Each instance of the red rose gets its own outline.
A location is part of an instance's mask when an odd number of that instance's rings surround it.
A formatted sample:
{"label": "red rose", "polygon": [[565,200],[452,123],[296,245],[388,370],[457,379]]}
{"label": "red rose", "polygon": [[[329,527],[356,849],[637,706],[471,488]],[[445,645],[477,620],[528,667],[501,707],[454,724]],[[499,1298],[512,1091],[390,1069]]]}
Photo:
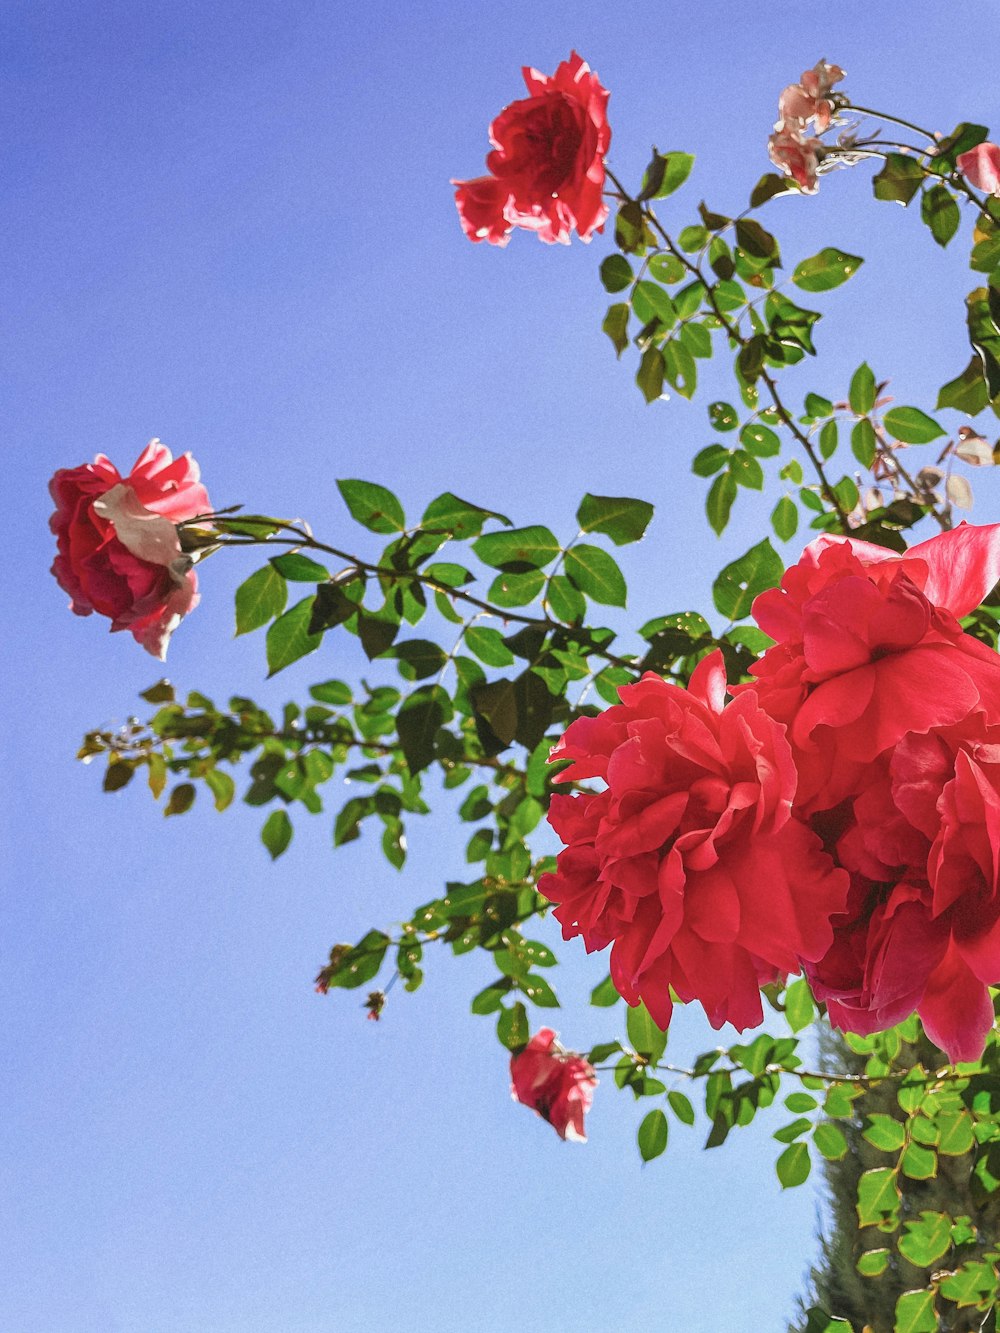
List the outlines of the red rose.
{"label": "red rose", "polygon": [[560,64],[552,78],[526,67],[522,70],[529,97],[508,105],[491,124],[490,137],[495,149],[486,157],[490,176],[455,182],[457,207],[463,228],[470,240],[505,245],[514,226],[535,231],[543,241],[567,243],[574,227],[583,241],[602,228],[609,211],[603,200],[604,162],[612,134],[605,115],[609,94],[586,64],[574,51],[569,60]]}
{"label": "red rose", "polygon": [[51,570],[62,588],[71,595],[71,609],[80,616],[96,612],[110,618],[112,631],[129,629],[137,641],[156,657],[164,658],[170,633],[198,601],[197,580],[189,558],[183,554],[174,524],[211,510],[197,465],[188,453],[177,459],[157,440],[152,440],[124,479],[106,457],[98,454],[93,463],[55,472],[49,486],[57,507],[49,522],[57,538],[58,553]]}
{"label": "red rose", "polygon": [[777,121],[774,132],[768,139],[768,152],[772,162],[787,176],[796,182],[802,191],[809,194],[817,192],[818,167],[825,153],[824,144],[814,137],[803,135],[803,121],[796,119]]}
{"label": "red rose", "polygon": [[564,1050],[556,1040],[556,1035],[551,1029],[542,1028],[530,1041],[526,1047],[511,1057],[512,1098],[535,1111],[554,1127],[562,1139],[585,1142],[584,1118],[592,1103],[597,1080],[594,1069],[583,1057]]}
{"label": "red rose", "polygon": [[899,554],[856,540],[823,536],[808,546],[797,564],[787,569],[779,587],[761,594],[752,605],[756,621],[776,642],[752,669],[752,690],[765,710],[787,725],[799,776],[797,803],[802,814],[832,807],[857,790],[866,766],[910,732],[922,733],[959,722],[977,709],[1000,719],[1000,659],[994,651],[964,633],[957,620],[975,608],[1000,577],[1000,525],[979,528],[964,524]]}
{"label": "red rose", "polygon": [[672,1015],[671,987],[682,1000],[699,1000],[715,1028],[728,1020],[741,1030],[763,1021],[759,986],[826,954],[832,939],[830,916],[844,909],[849,877],[834,867],[818,836],[790,816],[797,778],[783,727],[765,714],[750,691],[725,707],[726,679],[720,652],[699,663],[687,691],[650,673],[619,690],[620,704],[571,724],[551,756],[575,760],[561,780],[603,778],[606,791],[553,797],[548,818],[565,844],[554,873],[543,877],[538,888],[553,901],[566,938],[581,934],[589,951],[612,944],[611,972],[616,988],[633,1005],[643,1000],[656,1022],[665,1029]]}
{"label": "red rose", "polygon": [[866,787],[851,801],[812,821],[834,845],[836,859],[853,874],[846,913],[834,918],[834,943],[824,958],[805,967],[817,998],[825,1000],[833,1026],[864,1034],[886,1028],[917,1010],[930,1037],[954,1060],[978,1059],[994,1019],[988,986],[1000,979],[1000,879],[997,862],[1000,839],[1000,726],[989,726],[979,713],[957,726],[928,734],[911,733],[871,768]]}
{"label": "red rose", "polygon": [[811,69],[803,72],[800,82],[786,87],[779,97],[779,116],[783,121],[798,120],[803,126],[811,120],[815,123],[817,131],[822,132],[829,127],[834,108],[829,96],[833,86],[846,76],[840,67],[821,60]]}

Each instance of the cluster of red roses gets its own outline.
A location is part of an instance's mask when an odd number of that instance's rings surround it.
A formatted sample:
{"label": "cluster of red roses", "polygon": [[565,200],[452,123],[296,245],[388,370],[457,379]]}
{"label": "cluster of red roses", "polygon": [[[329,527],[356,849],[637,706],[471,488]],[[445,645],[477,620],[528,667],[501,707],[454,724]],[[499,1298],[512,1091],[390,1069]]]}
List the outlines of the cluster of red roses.
{"label": "cluster of red roses", "polygon": [[836,1027],[865,1035],[918,1012],[930,1037],[955,1061],[978,1058],[995,1017],[988,987],[1000,981],[1000,656],[962,630],[958,618],[974,610],[1000,578],[1000,526],[962,526],[898,554],[852,539],[821,537],[784,576],[781,586],[756,598],[753,617],[775,641],[728,703],[721,653],[699,664],[686,691],[651,674],[619,691],[622,703],[571,724],[552,757],[572,760],[563,780],[602,779],[603,791],[554,796],[549,819],[565,844],[556,871],[539,882],[568,938],[581,935],[589,951],[610,945],[614,985],[633,1004],[641,999],[662,1027],[671,1019],[672,995],[701,1002],[714,1027],[728,1021],[742,1029],[762,1021],[759,987],[802,969]]}

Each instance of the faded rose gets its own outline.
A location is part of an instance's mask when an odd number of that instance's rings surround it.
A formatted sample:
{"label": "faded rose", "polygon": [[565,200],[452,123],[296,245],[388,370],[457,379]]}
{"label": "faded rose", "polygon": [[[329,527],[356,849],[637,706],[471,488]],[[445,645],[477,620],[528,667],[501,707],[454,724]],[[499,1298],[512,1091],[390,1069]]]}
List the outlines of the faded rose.
{"label": "faded rose", "polygon": [[111,619],[111,631],[127,629],[146,650],[162,660],[171,632],[198,602],[197,580],[189,558],[182,553],[175,524],[211,510],[197,465],[188,453],[174,460],[169,450],[154,438],[124,479],[104,455],[97,455],[92,463],[55,472],[49,488],[57,506],[49,524],[57,539],[58,553],[51,570],[62,588],[71,595],[71,609],[80,616],[96,612]]}
{"label": "faded rose", "polygon": [[715,1028],[728,1020],[741,1030],[763,1021],[759,986],[799,969],[802,959],[820,959],[832,943],[831,915],[844,909],[848,885],[847,873],[835,869],[818,836],[791,816],[797,778],[784,730],[761,710],[751,690],[725,707],[726,677],[720,652],[698,664],[687,691],[652,674],[618,691],[621,702],[596,717],[575,720],[551,755],[574,760],[561,780],[603,779],[606,791],[553,797],[548,818],[565,844],[555,872],[540,879],[539,890],[552,900],[566,939],[581,934],[588,951],[612,945],[610,971],[616,988],[632,1005],[642,1000],[657,1023],[665,1029],[672,1014],[671,988],[685,1001],[699,999]]}
{"label": "faded rose", "polygon": [[514,226],[535,231],[542,241],[567,243],[574,228],[584,241],[602,229],[609,210],[603,199],[604,161],[612,134],[605,115],[609,93],[575,51],[550,77],[526,66],[522,72],[530,96],[507,106],[490,125],[490,137],[495,149],[486,157],[490,176],[455,182],[458,212],[465,234],[473,241],[505,246]]}
{"label": "faded rose", "polygon": [[585,1142],[584,1118],[592,1103],[597,1080],[593,1067],[581,1056],[564,1050],[557,1041],[555,1032],[547,1027],[539,1030],[523,1050],[513,1055],[510,1062],[513,1099],[534,1110],[555,1128],[562,1139]]}
{"label": "faded rose", "polygon": [[990,142],[985,142],[958,156],[957,161],[957,168],[973,186],[996,196],[1000,196],[1000,146]]}
{"label": "faded rose", "polygon": [[808,546],[797,564],[785,571],[780,587],[763,593],[754,601],[753,616],[776,642],[752,669],[754,684],[746,687],[770,715],[787,724],[799,778],[797,806],[804,815],[834,806],[860,788],[865,767],[911,732],[922,733],[958,723],[977,710],[1000,720],[1000,656],[962,631],[957,619],[975,608],[1000,578],[1000,525],[979,528],[964,524],[900,553],[852,539],[823,536]]}
{"label": "faded rose", "polygon": [[817,189],[817,176],[818,166],[824,155],[824,146],[818,139],[803,135],[801,121],[793,120],[780,120],[775,126],[775,131],[768,140],[768,153],[773,163],[787,176],[794,180],[804,193],[815,193]]}
{"label": "faded rose", "polygon": [[813,121],[819,133],[829,127],[833,112],[833,104],[829,97],[833,85],[846,77],[841,67],[820,60],[812,69],[804,71],[799,83],[786,86],[779,98],[779,118],[784,121],[797,120],[804,124]]}

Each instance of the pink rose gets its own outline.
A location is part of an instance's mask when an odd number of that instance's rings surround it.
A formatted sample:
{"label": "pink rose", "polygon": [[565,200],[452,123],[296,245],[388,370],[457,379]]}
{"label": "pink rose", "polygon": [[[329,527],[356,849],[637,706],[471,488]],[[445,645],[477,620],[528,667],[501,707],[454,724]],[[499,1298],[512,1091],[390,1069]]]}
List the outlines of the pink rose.
{"label": "pink rose", "polygon": [[529,96],[504,108],[489,128],[494,149],[486,159],[491,175],[466,181],[453,181],[462,228],[471,240],[505,245],[514,226],[535,231],[543,241],[567,243],[574,227],[583,241],[602,228],[609,211],[603,199],[604,161],[612,135],[605,116],[609,93],[575,52],[549,77],[525,66],[523,73]]}
{"label": "pink rose", "polygon": [[802,131],[802,122],[797,119],[779,120],[768,142],[768,153],[773,163],[787,176],[796,182],[802,191],[809,194],[817,192],[817,170],[825,152],[824,145],[815,137],[806,137]]}
{"label": "pink rose", "polygon": [[963,632],[957,620],[975,608],[1000,578],[1000,525],[979,528],[964,524],[909,549],[903,555],[853,539],[823,536],[808,546],[797,564],[785,571],[780,587],[761,594],[752,607],[756,621],[776,642],[752,669],[754,685],[735,688],[749,690],[769,715],[786,724],[799,776],[797,809],[804,814],[831,807],[858,789],[866,766],[910,732],[923,733],[960,722],[976,710],[1000,720],[1000,659],[995,652]]}
{"label": "pink rose", "polygon": [[715,1028],[728,1021],[741,1030],[763,1021],[759,987],[799,968],[802,959],[821,959],[832,943],[831,915],[844,909],[849,877],[834,867],[818,836],[791,816],[797,778],[783,727],[765,714],[750,690],[725,707],[726,679],[720,652],[698,664],[687,691],[650,673],[618,691],[621,702],[596,717],[573,721],[551,757],[573,759],[561,780],[600,779],[607,785],[601,792],[553,796],[548,818],[565,845],[554,873],[542,877],[538,888],[552,901],[565,938],[581,935],[589,952],[613,944],[610,963],[614,985],[632,1005],[642,1001],[663,1029],[672,1015],[671,987],[682,1000],[699,1000]]}
{"label": "pink rose", "polygon": [[594,1069],[583,1057],[564,1050],[556,1040],[556,1035],[550,1028],[542,1028],[530,1041],[526,1047],[511,1057],[512,1098],[535,1111],[554,1127],[562,1139],[585,1142],[584,1118],[592,1103],[597,1080]]}
{"label": "pink rose", "polygon": [[813,68],[802,73],[800,83],[787,86],[779,96],[779,118],[784,121],[797,120],[804,125],[811,121],[815,122],[816,130],[821,133],[829,126],[833,111],[833,103],[828,99],[833,86],[846,76],[840,67],[821,60]]}
{"label": "pink rose", "polygon": [[112,631],[126,629],[153,655],[163,660],[171,631],[198,602],[197,580],[189,558],[182,552],[175,524],[212,509],[196,464],[188,453],[174,461],[169,450],[154,438],[124,479],[105,456],[98,454],[93,463],[55,472],[49,486],[57,507],[49,522],[59,549],[51,570],[62,588],[71,595],[71,609],[80,616],[96,612],[110,618]]}
{"label": "pink rose", "polygon": [[990,194],[1000,197],[1000,146],[989,142],[985,142],[958,156],[957,161],[957,168],[973,186]]}

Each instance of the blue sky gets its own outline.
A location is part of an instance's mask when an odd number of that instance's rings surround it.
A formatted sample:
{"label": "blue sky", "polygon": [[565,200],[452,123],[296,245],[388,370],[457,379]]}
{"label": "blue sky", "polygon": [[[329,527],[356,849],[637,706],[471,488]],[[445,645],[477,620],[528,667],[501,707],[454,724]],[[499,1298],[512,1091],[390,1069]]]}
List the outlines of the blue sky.
{"label": "blue sky", "polygon": [[[331,943],[398,919],[463,871],[463,834],[443,818],[412,827],[406,871],[388,869],[367,837],[332,855],[328,817],[299,822],[293,848],[273,867],[257,841],[259,814],[243,808],[167,821],[137,787],[112,798],[72,755],[85,729],[128,716],[160,670],[129,638],[72,617],[50,575],[47,477],[105,451],[125,470],[152,435],[197,456],[214,502],[307,516],[320,534],[352,541],[334,479],[354,475],[388,483],[414,512],[444,488],[566,533],[582,492],[643,495],[658,506],[648,541],[624,555],[632,620],[707,604],[713,574],[759,536],[767,504],[743,500],[736,528],[717,541],[700,514],[706,484],[689,474],[690,455],[712,439],[704,411],[713,394],[646,407],[598,328],[605,304],[595,273],[608,241],[562,249],[517,234],[505,252],[467,243],[457,224],[448,179],[480,174],[489,119],[518,93],[521,63],[549,70],[575,46],[611,88],[612,164],[634,182],[653,144],[699,155],[692,183],[663,210],[672,226],[692,220],[698,199],[735,211],[767,164],[764,145],[780,89],[820,56],[844,64],[853,96],[947,131],[961,118],[997,123],[992,22],[971,2],[883,8],[848,2],[822,14],[771,3],[658,4],[634,14],[599,3],[422,4],[9,2],[0,16],[7,236],[0,288],[8,333],[0,358],[5,437],[19,502],[6,515],[7,712],[0,1052],[7,1133],[0,1161],[0,1327],[16,1333],[336,1333],[653,1328],[754,1333],[782,1326],[813,1253],[816,1194],[778,1190],[767,1121],[709,1155],[676,1130],[666,1158],[641,1169],[633,1144],[640,1111],[609,1087],[599,1089],[586,1148],[567,1146],[508,1098],[504,1052],[467,1002],[491,974],[483,958],[428,957],[426,986],[413,997],[393,992],[382,1024],[366,1023],[354,995],[314,996],[310,981]],[[791,262],[831,243],[869,260],[850,285],[822,302],[821,365],[793,383],[838,397],[861,359],[890,376],[898,400],[931,405],[938,384],[965,365],[960,247],[942,254],[912,215],[871,201],[867,169],[825,178],[817,198],[777,201],[768,215]],[[230,638],[232,591],[255,563],[238,553],[203,567],[203,602],[172,642],[168,674],[183,689],[301,700],[311,679],[361,670],[336,643],[266,685],[261,641]],[[581,1007],[604,967],[564,944],[559,1026],[570,1044],[618,1034],[622,1014]],[[670,1044],[675,1055],[716,1043],[694,1013],[679,1014]],[[996,496],[977,482],[980,522],[996,516]]]}

